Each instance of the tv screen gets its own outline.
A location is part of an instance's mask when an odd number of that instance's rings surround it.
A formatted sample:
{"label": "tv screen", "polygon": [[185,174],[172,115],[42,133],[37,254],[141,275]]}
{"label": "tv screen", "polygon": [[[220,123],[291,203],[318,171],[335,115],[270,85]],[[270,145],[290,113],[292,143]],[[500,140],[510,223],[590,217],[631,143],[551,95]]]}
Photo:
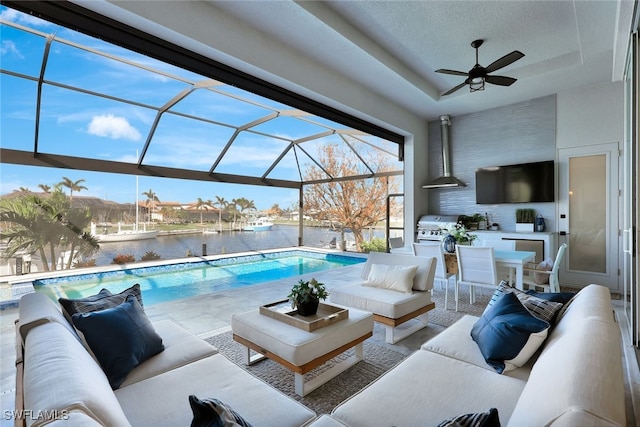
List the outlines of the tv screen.
{"label": "tv screen", "polygon": [[554,165],[553,161],[538,162],[482,168],[476,169],[476,204],[482,204],[555,202]]}

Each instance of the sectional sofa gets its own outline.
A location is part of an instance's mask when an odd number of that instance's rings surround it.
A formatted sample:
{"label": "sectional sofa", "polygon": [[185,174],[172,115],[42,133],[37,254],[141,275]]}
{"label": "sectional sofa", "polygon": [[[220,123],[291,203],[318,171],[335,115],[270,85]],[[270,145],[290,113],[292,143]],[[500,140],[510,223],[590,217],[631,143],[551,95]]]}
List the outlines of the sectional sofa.
{"label": "sectional sofa", "polygon": [[626,425],[626,416],[620,333],[612,307],[608,288],[590,284],[553,315],[553,325],[532,357],[498,374],[495,362],[488,363],[471,335],[481,318],[466,316],[426,343],[422,347],[376,381],[319,418],[310,410],[257,379],[229,361],[208,344],[169,321],[156,322],[154,327],[163,340],[164,350],[133,369],[115,391],[105,374],[57,305],[46,296],[36,293],[24,296],[20,304],[17,332],[19,344],[16,406],[31,411],[24,424],[28,426],[189,426],[193,416],[187,397],[216,398],[227,404],[254,426],[368,427],[373,426],[435,426],[468,414],[489,414],[503,426],[589,426]]}
{"label": "sectional sofa", "polygon": [[112,427],[141,426],[165,427],[189,426],[195,418],[189,400],[190,394],[202,400],[215,398],[227,405],[254,426],[300,426],[315,418],[314,412],[248,373],[218,353],[214,347],[170,321],[155,322],[153,326],[162,340],[164,350],[135,367],[124,379],[117,389],[113,390],[103,370],[85,346],[77,332],[62,313],[57,303],[40,292],[24,295],[20,302],[17,329],[18,351],[17,358],[18,376],[16,398],[17,409],[25,409],[23,420],[16,420],[16,425],[68,427],[75,426],[108,426]]}
{"label": "sectional sofa", "polygon": [[323,415],[312,423],[313,427],[349,426],[354,427],[385,426],[420,427],[438,425],[445,421],[451,421],[466,414],[483,414],[495,407],[501,426],[516,427],[621,426],[626,424],[624,381],[623,376],[620,331],[612,308],[609,289],[596,285],[588,285],[559,311],[553,327],[540,348],[523,366],[499,374],[485,359],[471,333],[479,318],[467,315],[425,344],[417,351],[376,381],[335,408],[330,415]]}

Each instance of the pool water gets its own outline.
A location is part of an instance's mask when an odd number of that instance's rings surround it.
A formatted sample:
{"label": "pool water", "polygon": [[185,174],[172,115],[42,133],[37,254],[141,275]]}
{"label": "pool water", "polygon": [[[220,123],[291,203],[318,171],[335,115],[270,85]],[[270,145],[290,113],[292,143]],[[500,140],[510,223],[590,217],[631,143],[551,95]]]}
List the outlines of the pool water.
{"label": "pool water", "polygon": [[230,289],[253,285],[264,282],[320,271],[338,268],[363,262],[364,258],[332,254],[327,254],[304,251],[287,251],[265,254],[231,257],[208,261],[139,268],[50,279],[37,280],[33,282],[36,291],[43,292],[55,299],[60,297],[71,298],[80,298],[96,294],[104,287],[114,293],[118,293],[138,282],[141,287],[145,306]]}

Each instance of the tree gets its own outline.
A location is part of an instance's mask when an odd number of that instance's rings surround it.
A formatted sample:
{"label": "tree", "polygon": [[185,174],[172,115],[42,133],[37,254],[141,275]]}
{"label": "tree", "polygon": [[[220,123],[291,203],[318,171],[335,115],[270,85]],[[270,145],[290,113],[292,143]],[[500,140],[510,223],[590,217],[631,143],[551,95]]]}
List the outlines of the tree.
{"label": "tree", "polygon": [[227,208],[232,214],[233,212],[233,220],[234,224],[235,224],[237,217],[237,215],[239,212],[238,208],[240,199],[235,199],[234,197],[228,205]]}
{"label": "tree", "polygon": [[[345,229],[351,229],[355,239],[357,250],[361,250],[363,240],[363,232],[366,228],[374,226],[379,222],[384,220],[386,215],[386,198],[388,194],[397,192],[397,182],[391,178],[383,177],[377,178],[350,180],[343,180],[305,186],[304,195],[304,210],[318,212],[318,219],[331,221],[339,224],[343,233]],[[340,149],[336,144],[327,144],[321,148],[317,158],[327,172],[314,165],[307,169],[305,180],[320,180],[326,178],[326,173],[335,177],[362,175],[359,160]],[[375,171],[389,171],[389,165],[385,157],[379,153],[372,151],[366,154],[365,160]]]}
{"label": "tree", "polygon": [[51,190],[51,187],[49,185],[43,184],[39,184],[38,187],[43,190],[43,192],[48,194]]}
{"label": "tree", "polygon": [[279,204],[275,203],[267,212],[268,214],[275,217],[279,217],[282,216],[283,211],[279,206]]}
{"label": "tree", "polygon": [[256,210],[256,208],[255,204],[253,200],[249,200],[243,197],[241,198],[236,200],[236,202],[240,210],[241,215],[243,214],[245,210]]}
{"label": "tree", "polygon": [[200,224],[203,224],[203,210],[207,210],[207,206],[211,206],[211,201],[205,201],[200,198],[197,198],[195,205],[196,209],[201,211],[200,212]]}
{"label": "tree", "polygon": [[82,179],[78,180],[74,182],[70,178],[64,177],[63,176],[63,180],[59,183],[62,186],[69,188],[70,192],[69,199],[72,200],[72,196],[74,191],[79,192],[84,189],[85,191],[87,187],[83,185],[79,185],[86,180]]}
{"label": "tree", "polygon": [[95,253],[99,248],[97,241],[91,234],[82,231],[89,223],[91,219],[91,213],[87,208],[77,209],[72,209],[70,199],[59,189],[45,199],[33,194],[0,200],[0,221],[6,222],[11,225],[0,233],[0,238],[8,243],[3,256],[9,258],[20,252],[25,252],[31,254],[38,252],[41,258],[45,270],[49,272],[49,264],[56,270],[56,252],[67,248],[71,250],[68,264],[62,268],[70,268],[73,261],[78,254],[89,255]]}
{"label": "tree", "polygon": [[221,221],[221,217],[222,211],[227,209],[229,204],[225,199],[224,197],[216,196],[215,195],[216,201],[211,205],[219,207],[218,208],[219,218],[219,225],[220,231],[222,230]]}
{"label": "tree", "polygon": [[160,202],[160,201],[155,192],[151,189],[146,192],[143,192],[142,195],[146,197],[146,202],[148,210],[148,214],[149,222],[152,222],[152,211],[155,210],[156,204]]}

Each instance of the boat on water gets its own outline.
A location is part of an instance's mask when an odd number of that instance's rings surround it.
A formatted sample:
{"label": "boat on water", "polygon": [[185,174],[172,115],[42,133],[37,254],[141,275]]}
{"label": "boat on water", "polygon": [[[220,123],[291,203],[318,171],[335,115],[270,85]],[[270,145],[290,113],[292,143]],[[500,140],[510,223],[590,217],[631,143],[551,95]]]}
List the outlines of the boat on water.
{"label": "boat on water", "polygon": [[122,223],[118,223],[118,231],[114,233],[96,233],[96,223],[91,223],[91,233],[100,243],[113,242],[132,241],[150,239],[156,238],[160,230],[146,230],[145,226],[141,231],[135,223],[130,230],[122,230]]}
{"label": "boat on water", "polygon": [[203,234],[218,234],[219,232],[219,231],[212,229],[204,229],[202,230]]}
{"label": "boat on water", "polygon": [[268,220],[268,218],[258,218],[253,220],[248,221],[246,226],[242,227],[242,230],[247,231],[269,231],[272,229],[273,223]]}
{"label": "boat on water", "polygon": [[130,230],[123,230],[121,222],[118,222],[118,231],[114,233],[97,233],[96,224],[92,222],[91,225],[91,233],[100,243],[111,242],[134,241],[140,240],[151,239],[156,238],[160,230],[146,230],[146,224],[143,224],[143,229],[139,230],[139,204],[137,195],[139,192],[138,183],[138,176],[136,176],[135,222]]}

